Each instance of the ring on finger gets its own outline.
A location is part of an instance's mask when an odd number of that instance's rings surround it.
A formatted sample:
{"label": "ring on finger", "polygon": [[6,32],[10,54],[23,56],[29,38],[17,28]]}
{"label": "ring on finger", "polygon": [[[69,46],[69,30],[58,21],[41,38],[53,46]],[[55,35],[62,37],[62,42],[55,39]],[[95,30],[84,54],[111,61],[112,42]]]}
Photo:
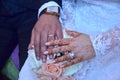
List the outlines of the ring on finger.
{"label": "ring on finger", "polygon": [[48,36],[50,37],[54,37],[54,34],[49,34]]}

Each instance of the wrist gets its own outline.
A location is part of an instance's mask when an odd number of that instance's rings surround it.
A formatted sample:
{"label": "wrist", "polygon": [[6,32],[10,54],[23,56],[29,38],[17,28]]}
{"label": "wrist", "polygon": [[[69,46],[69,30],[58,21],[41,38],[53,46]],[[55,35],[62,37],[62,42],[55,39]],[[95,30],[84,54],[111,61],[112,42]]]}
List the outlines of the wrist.
{"label": "wrist", "polygon": [[40,15],[44,14],[51,15],[59,17],[60,10],[59,7],[55,6],[51,6],[46,8],[40,13]]}
{"label": "wrist", "polygon": [[53,1],[48,1],[50,2],[45,3],[39,8],[38,13],[38,19],[39,17],[40,16],[45,13],[46,8],[52,6],[57,6],[61,11],[61,8],[57,3]]}

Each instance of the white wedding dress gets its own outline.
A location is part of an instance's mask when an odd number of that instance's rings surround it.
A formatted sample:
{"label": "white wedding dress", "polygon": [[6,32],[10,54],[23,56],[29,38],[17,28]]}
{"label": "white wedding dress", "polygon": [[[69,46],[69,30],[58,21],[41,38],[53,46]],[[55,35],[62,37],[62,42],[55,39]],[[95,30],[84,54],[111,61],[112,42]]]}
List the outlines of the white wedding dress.
{"label": "white wedding dress", "polygon": [[[61,13],[61,17],[63,28],[64,29],[68,29],[76,31],[90,35],[96,54],[96,55],[93,59],[84,61],[80,63],[83,64],[81,68],[81,64],[79,70],[74,75],[74,79],[77,80],[120,80],[120,1],[118,0],[63,0],[63,12]],[[30,65],[29,66],[30,61],[28,57],[27,59],[21,71],[20,70],[19,80],[39,80],[33,72]]]}

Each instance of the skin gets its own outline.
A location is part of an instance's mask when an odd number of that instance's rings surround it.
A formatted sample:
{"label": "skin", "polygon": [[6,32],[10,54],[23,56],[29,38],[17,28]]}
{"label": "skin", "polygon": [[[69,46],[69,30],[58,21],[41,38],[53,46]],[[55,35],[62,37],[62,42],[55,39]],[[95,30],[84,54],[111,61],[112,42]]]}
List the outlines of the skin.
{"label": "skin", "polygon": [[[51,48],[51,46],[47,47],[45,45],[46,42],[50,40],[59,39],[61,39],[63,37],[61,24],[60,23],[58,16],[45,14],[42,14],[36,23],[32,31],[30,44],[29,45],[28,49],[32,49],[34,46],[36,58],[38,60],[42,59],[43,62],[46,62],[46,55],[43,55],[43,53],[47,48]],[[51,35],[54,35],[50,37],[49,35],[53,34]]]}
{"label": "skin", "polygon": [[[59,46],[57,48],[49,49],[43,53],[46,54],[55,54],[60,52],[63,53],[64,55],[53,60],[55,61],[52,62],[56,63],[61,62],[66,60],[66,62],[60,66],[62,67],[66,67],[77,63],[91,58],[95,56],[95,52],[93,47],[92,44],[92,43],[88,35],[86,34],[76,32],[68,30],[66,30],[67,34],[71,36],[73,36],[73,38],[67,38],[56,40],[52,40],[46,43],[47,46],[57,46],[55,45]],[[71,58],[69,54],[69,52],[73,52],[75,56],[73,57],[75,58]],[[64,54],[65,52],[67,54]]]}

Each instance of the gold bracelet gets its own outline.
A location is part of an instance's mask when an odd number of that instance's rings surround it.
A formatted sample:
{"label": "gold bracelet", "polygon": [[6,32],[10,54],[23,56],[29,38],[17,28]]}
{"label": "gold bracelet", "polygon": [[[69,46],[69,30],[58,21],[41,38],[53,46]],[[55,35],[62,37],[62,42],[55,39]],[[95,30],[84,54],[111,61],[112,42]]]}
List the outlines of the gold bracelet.
{"label": "gold bracelet", "polygon": [[52,15],[59,17],[59,13],[55,12],[46,12],[43,14]]}

